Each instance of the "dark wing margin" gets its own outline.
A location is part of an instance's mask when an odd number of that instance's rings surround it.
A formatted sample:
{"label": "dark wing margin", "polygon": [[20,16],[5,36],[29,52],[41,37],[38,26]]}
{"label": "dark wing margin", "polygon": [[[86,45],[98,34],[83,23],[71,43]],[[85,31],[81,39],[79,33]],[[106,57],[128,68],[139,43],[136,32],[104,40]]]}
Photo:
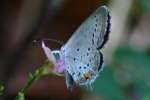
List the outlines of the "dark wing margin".
{"label": "dark wing margin", "polygon": [[100,58],[100,62],[98,67],[98,71],[100,71],[102,67],[104,60],[103,59],[103,55],[99,50]]}
{"label": "dark wing margin", "polygon": [[[102,44],[97,48],[98,50],[102,48],[103,48],[104,44],[105,45],[109,38],[109,35],[111,27],[111,21],[110,23],[111,19],[110,12],[108,10],[105,6],[102,6],[102,9],[104,9],[108,12],[107,15],[107,20],[106,25],[107,23],[106,31],[105,31]],[[101,41],[101,40],[100,39],[100,41]]]}

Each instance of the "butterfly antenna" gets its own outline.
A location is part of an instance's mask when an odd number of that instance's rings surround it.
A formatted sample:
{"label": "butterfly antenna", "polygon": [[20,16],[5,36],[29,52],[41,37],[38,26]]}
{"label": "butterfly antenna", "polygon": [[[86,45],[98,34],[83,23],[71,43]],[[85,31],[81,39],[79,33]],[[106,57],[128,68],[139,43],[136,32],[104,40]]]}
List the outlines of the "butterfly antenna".
{"label": "butterfly antenna", "polygon": [[47,39],[42,39],[45,41],[50,41],[60,44],[61,45],[65,44],[63,42],[55,39],[49,39],[51,38]]}
{"label": "butterfly antenna", "polygon": [[61,45],[65,44],[61,41],[59,41],[55,39],[49,39],[51,38],[47,39],[43,39],[37,40],[33,40],[34,43],[45,41],[50,41],[60,44]]}

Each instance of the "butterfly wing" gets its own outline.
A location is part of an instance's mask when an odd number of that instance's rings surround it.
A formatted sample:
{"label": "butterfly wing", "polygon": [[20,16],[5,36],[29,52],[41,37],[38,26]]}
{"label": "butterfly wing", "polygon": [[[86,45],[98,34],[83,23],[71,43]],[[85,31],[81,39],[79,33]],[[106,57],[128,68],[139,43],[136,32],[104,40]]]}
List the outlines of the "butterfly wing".
{"label": "butterfly wing", "polygon": [[73,78],[75,82],[79,84],[82,83],[85,85],[88,83],[93,82],[85,80],[87,79],[90,78],[85,76],[90,76],[89,73],[96,74],[94,78],[90,80],[95,80],[95,78],[97,74],[101,68],[103,61],[103,56],[101,52],[98,50],[102,48],[108,39],[109,30],[110,26],[110,21],[109,12],[105,5],[99,8],[86,20],[81,25],[75,32],[73,35],[65,45],[61,48],[61,52],[64,57],[65,64],[66,66],[67,64],[66,69],[68,72]]}
{"label": "butterfly wing", "polygon": [[[87,45],[87,43],[93,46],[98,49],[101,49],[104,45],[107,42],[110,29],[110,17],[109,12],[106,6],[103,6],[99,8],[84,21],[78,29],[74,32],[72,37],[71,37],[67,43],[64,48],[69,49],[74,49],[74,47],[85,45],[85,42]],[[67,50],[70,51],[71,53],[71,50]]]}
{"label": "butterfly wing", "polygon": [[[68,54],[65,58],[65,64],[67,65],[66,68],[68,72],[73,78],[73,79],[77,84],[82,85],[88,85],[88,83],[92,83],[96,78],[100,70],[103,63],[103,56],[101,52],[95,49],[92,49],[89,51],[84,48],[83,48],[79,51],[74,51],[75,53]],[[80,53],[77,53],[78,52]],[[89,80],[91,81],[88,81]]]}

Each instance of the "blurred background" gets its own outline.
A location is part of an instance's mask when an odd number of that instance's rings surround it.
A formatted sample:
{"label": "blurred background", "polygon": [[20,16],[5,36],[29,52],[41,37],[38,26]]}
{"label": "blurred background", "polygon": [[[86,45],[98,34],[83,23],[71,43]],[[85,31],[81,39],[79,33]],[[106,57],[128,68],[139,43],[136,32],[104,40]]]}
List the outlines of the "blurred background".
{"label": "blurred background", "polygon": [[[25,86],[29,72],[33,72],[42,65],[46,58],[44,53],[41,48],[41,43],[34,43],[33,40],[37,39],[50,38],[66,42],[79,25],[98,7],[102,5],[107,5],[109,8],[111,13],[112,19],[111,18],[112,27],[108,43],[103,50],[105,62],[105,67],[98,78],[93,85],[93,92],[88,92],[83,89],[75,87],[72,93],[66,90],[65,81],[63,77],[45,77],[41,79],[34,83],[27,96],[27,100],[150,100],[150,0],[1,0],[0,7],[0,75],[0,83],[4,85],[5,89],[4,94],[0,96],[0,100],[13,100],[17,94],[19,90]],[[47,45],[52,49],[58,49],[62,46],[53,42],[47,41]]]}

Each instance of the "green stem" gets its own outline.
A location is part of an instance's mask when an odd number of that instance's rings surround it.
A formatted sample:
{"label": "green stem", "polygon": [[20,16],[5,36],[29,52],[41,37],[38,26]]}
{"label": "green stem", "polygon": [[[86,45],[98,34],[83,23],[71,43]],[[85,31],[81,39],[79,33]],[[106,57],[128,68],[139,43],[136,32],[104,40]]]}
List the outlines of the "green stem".
{"label": "green stem", "polygon": [[36,70],[34,74],[31,74],[30,72],[29,76],[26,86],[22,89],[21,90],[16,97],[16,99],[14,100],[25,100],[25,96],[26,96],[29,89],[32,85],[33,83],[34,82],[40,78],[44,76],[48,76],[49,74],[49,76],[53,75],[58,76],[62,76],[62,74],[60,74],[52,72],[52,68],[53,66],[47,59],[43,66]]}
{"label": "green stem", "polygon": [[16,97],[16,99],[14,100],[25,100],[25,96],[26,96],[29,89],[32,85],[33,83],[34,82],[40,78],[40,76],[39,75],[35,73],[34,75],[30,74],[29,76],[29,80],[27,82],[26,86],[22,89],[21,90]]}
{"label": "green stem", "polygon": [[33,77],[28,80],[27,85],[20,91],[26,95],[29,88],[30,88],[34,81],[38,80],[39,76],[38,77],[35,73],[33,76]]}

